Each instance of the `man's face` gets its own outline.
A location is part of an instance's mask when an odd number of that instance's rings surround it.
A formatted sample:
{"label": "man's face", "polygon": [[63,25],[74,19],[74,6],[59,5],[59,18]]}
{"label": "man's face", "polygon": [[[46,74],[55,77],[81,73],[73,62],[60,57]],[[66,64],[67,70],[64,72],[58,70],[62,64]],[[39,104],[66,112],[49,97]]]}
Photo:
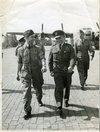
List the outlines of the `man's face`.
{"label": "man's face", "polygon": [[34,39],[34,35],[35,34],[31,35],[27,38],[27,43],[31,46],[36,44],[35,37]]}
{"label": "man's face", "polygon": [[80,38],[83,39],[84,37],[84,33],[80,33]]}
{"label": "man's face", "polygon": [[58,44],[63,44],[65,41],[65,37],[64,36],[60,36],[57,38],[55,38],[55,43]]}
{"label": "man's face", "polygon": [[86,34],[85,33],[84,38],[87,39],[91,40],[91,34]]}

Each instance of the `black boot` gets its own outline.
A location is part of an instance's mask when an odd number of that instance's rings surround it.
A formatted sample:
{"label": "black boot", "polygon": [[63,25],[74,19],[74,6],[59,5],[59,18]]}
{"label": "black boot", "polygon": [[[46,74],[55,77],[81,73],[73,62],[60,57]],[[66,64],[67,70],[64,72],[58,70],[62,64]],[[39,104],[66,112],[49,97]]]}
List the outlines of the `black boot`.
{"label": "black boot", "polygon": [[24,115],[24,119],[27,120],[30,118],[31,118],[31,112],[27,112],[27,113],[28,114]]}
{"label": "black boot", "polygon": [[30,111],[26,111],[26,115],[24,115],[24,119],[27,120],[31,117],[31,113],[32,109],[30,105],[29,110]]}
{"label": "black boot", "polygon": [[57,110],[58,116],[59,114],[61,118],[63,115],[62,107],[58,107]]}
{"label": "black boot", "polygon": [[65,100],[64,102],[64,106],[66,107],[70,107],[69,106],[68,100]]}
{"label": "black boot", "polygon": [[42,101],[40,99],[38,102],[40,107],[44,106],[43,105]]}
{"label": "black boot", "polygon": [[85,90],[84,86],[81,86],[81,89],[84,90]]}

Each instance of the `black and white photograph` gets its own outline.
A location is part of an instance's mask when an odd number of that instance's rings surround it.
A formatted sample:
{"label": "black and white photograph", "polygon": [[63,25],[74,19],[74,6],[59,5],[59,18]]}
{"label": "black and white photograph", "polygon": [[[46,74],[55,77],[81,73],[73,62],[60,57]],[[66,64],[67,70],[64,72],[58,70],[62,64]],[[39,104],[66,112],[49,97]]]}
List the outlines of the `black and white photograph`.
{"label": "black and white photograph", "polygon": [[99,105],[99,86],[100,82],[99,73],[100,66],[99,49],[100,27],[99,18],[99,0],[0,0],[0,18],[1,40],[2,40],[0,48],[1,48],[1,60],[0,83],[1,87],[0,96],[1,104],[0,110],[1,117],[0,121],[1,125],[1,130],[18,130],[32,130],[34,131],[39,130],[57,130],[64,131],[62,130],[71,131],[91,131],[100,132],[99,110],[100,106]]}

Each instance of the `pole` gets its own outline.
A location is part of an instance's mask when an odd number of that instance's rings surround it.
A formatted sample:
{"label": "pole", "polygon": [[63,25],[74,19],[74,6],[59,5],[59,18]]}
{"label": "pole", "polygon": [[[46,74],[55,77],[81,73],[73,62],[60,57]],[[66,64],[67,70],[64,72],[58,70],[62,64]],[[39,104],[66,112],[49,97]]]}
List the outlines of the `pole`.
{"label": "pole", "polygon": [[100,29],[99,25],[96,21],[96,24],[98,28],[99,29]]}
{"label": "pole", "polygon": [[43,23],[42,25],[42,34],[43,32]]}
{"label": "pole", "polygon": [[63,23],[61,23],[62,32],[63,31],[64,31],[63,27]]}

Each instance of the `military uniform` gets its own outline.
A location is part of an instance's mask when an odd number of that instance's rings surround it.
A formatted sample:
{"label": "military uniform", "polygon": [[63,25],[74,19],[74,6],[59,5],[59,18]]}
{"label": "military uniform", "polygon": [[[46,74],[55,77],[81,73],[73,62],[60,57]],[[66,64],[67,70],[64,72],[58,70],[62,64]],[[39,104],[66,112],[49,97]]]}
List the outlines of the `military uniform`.
{"label": "military uniform", "polygon": [[88,76],[88,72],[90,60],[88,50],[90,52],[92,57],[94,57],[94,50],[91,45],[91,40],[87,39],[82,39],[84,40],[78,39],[75,44],[75,51],[77,59],[77,67],[79,75],[81,87],[82,86],[83,88]]}
{"label": "military uniform", "polygon": [[21,64],[22,64],[21,75],[21,79],[22,85],[24,92],[24,98],[23,96],[24,102],[24,109],[26,113],[26,114],[30,112],[31,112],[31,100],[32,96],[31,91],[31,79],[36,90],[36,94],[38,102],[40,102],[42,98],[42,89],[43,79],[41,70],[42,66],[41,60],[44,58],[42,51],[41,52],[40,47],[35,45],[30,47],[27,47],[27,45],[25,45],[23,46],[19,49],[18,56],[18,63]]}
{"label": "military uniform", "polygon": [[[69,95],[71,80],[71,73],[68,72],[68,67],[71,66],[69,67],[74,67],[75,59],[74,61],[75,57],[74,50],[72,46],[70,44],[64,43],[60,46],[61,45],[54,43],[56,44],[52,45],[51,50],[49,56],[49,68],[51,73],[54,73],[55,89],[55,97],[57,105],[57,107],[62,109],[63,97],[63,91],[65,86],[66,88],[64,98],[65,100],[69,100]],[[59,34],[61,33],[58,33],[63,31],[57,31],[58,35]]]}

